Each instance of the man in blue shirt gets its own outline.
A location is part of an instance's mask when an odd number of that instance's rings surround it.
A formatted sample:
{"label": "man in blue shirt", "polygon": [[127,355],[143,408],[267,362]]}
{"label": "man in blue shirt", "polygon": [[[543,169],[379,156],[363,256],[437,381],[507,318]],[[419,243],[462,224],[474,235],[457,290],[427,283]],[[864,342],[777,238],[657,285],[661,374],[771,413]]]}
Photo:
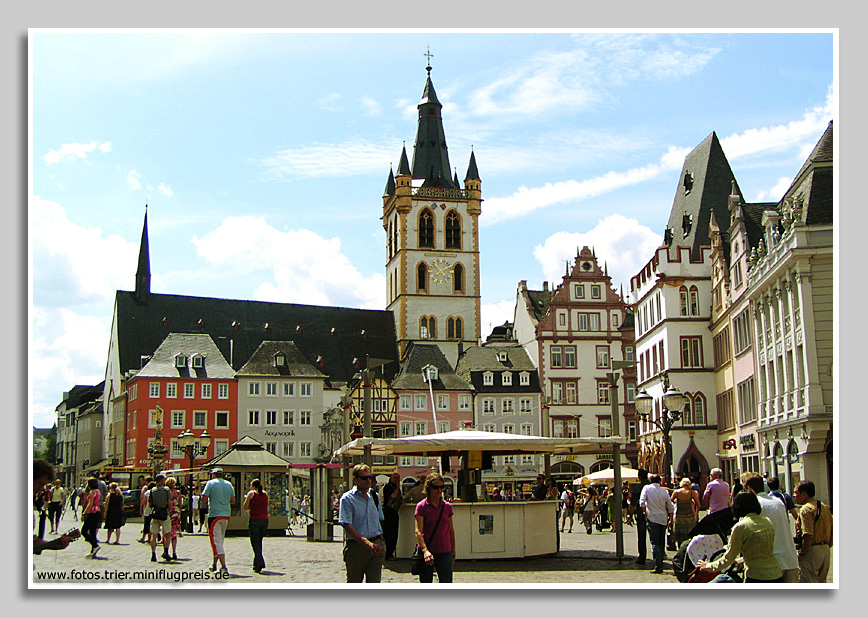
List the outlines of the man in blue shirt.
{"label": "man in blue shirt", "polygon": [[206,501],[208,508],[208,520],[209,534],[212,550],[212,565],[209,570],[216,572],[218,559],[221,564],[221,575],[227,578],[229,574],[226,566],[224,544],[225,532],[231,513],[231,505],[236,503],[235,490],[231,483],[225,480],[223,471],[220,467],[211,469],[212,479],[206,483],[199,501]]}
{"label": "man in blue shirt", "polygon": [[383,537],[381,522],[384,518],[381,505],[374,498],[370,489],[373,477],[370,468],[364,464],[358,464],[353,469],[353,477],[354,487],[342,495],[340,500],[338,523],[344,528],[345,538],[343,557],[346,567],[348,583],[380,583],[385,554],[385,541]]}

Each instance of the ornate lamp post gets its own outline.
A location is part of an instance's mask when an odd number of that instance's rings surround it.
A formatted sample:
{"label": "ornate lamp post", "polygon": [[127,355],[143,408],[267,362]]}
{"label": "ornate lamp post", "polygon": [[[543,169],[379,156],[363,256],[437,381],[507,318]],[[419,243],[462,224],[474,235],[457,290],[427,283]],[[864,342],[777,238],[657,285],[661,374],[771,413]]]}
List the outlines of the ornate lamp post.
{"label": "ornate lamp post", "polygon": [[662,398],[662,413],[661,418],[654,418],[652,414],[654,398],[643,389],[634,399],[636,411],[643,419],[652,423],[659,428],[663,435],[666,450],[665,461],[666,478],[671,482],[672,474],[673,458],[670,431],[675,422],[680,419],[683,409],[687,401],[687,397],[673,386],[669,386]]}
{"label": "ornate lamp post", "polygon": [[184,451],[188,458],[190,471],[189,476],[189,494],[188,505],[187,528],[187,533],[193,533],[193,514],[192,509],[193,499],[193,474],[192,470],[195,460],[198,456],[205,455],[212,439],[210,435],[205,431],[197,438],[190,429],[185,429],[177,438],[179,447]]}

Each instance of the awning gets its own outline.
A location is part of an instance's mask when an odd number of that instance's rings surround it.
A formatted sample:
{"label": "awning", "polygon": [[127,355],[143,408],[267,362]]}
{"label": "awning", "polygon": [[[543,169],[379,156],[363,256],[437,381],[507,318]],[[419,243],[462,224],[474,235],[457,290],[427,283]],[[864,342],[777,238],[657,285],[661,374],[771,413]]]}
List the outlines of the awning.
{"label": "awning", "polygon": [[[582,484],[586,485],[592,482],[597,482],[610,483],[614,481],[614,468],[607,468],[585,476],[577,478],[573,481],[574,485]],[[621,467],[621,481],[632,481],[634,482],[639,480],[638,471],[631,468]]]}
{"label": "awning", "polygon": [[370,446],[372,455],[379,456],[396,454],[422,456],[456,455],[465,451],[486,451],[494,456],[520,454],[574,454],[599,450],[599,446],[624,445],[628,441],[623,437],[550,438],[462,429],[444,433],[413,436],[402,438],[376,438],[364,437],[351,441],[333,453],[333,459],[345,456],[360,455],[365,454],[365,447]]}

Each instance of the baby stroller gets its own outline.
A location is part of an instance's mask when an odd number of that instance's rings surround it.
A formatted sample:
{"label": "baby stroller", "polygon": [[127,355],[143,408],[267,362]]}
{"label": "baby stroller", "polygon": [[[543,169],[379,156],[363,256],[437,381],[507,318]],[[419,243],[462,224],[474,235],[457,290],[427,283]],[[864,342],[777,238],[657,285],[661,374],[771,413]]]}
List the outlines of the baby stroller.
{"label": "baby stroller", "polygon": [[608,520],[608,507],[604,498],[602,497],[597,500],[597,513],[595,517],[595,526],[598,532],[611,527],[611,524]]}
{"label": "baby stroller", "polygon": [[[700,560],[710,561],[720,556],[724,550],[730,533],[735,523],[730,509],[728,508],[706,516],[696,524],[689,534],[689,538],[681,543],[673,558],[673,569],[677,579],[683,583],[706,583],[717,579],[718,574],[700,571],[695,565]],[[741,581],[737,568],[733,565],[725,571],[725,577],[720,580],[733,581]]]}

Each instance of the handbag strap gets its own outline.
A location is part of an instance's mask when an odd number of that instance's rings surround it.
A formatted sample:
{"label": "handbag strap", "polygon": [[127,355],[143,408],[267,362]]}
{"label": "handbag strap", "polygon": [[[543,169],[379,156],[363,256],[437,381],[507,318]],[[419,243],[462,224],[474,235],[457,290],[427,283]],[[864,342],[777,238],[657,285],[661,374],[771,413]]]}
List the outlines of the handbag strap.
{"label": "handbag strap", "polygon": [[[432,530],[430,538],[432,539],[436,532],[442,519],[443,511],[445,506],[444,502],[441,497],[440,514],[438,518],[437,522]],[[423,540],[424,538],[427,546],[429,539],[426,539],[423,533]]]}

